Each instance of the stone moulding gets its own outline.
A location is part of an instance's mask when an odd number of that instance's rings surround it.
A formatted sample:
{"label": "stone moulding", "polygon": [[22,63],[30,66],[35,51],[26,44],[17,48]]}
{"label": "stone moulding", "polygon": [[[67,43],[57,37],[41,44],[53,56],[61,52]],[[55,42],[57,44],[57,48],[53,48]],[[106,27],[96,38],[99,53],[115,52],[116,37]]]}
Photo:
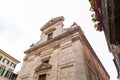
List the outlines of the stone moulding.
{"label": "stone moulding", "polygon": [[56,28],[52,28],[48,30],[43,33],[48,34],[54,31],[55,29],[56,31]]}
{"label": "stone moulding", "polygon": [[[66,38],[67,36],[70,36],[69,38],[73,38],[77,36],[79,36],[80,37],[79,34],[83,34],[83,33],[78,25],[77,27],[73,28],[63,33],[63,34],[60,35],[53,38],[54,38],[48,41],[46,41],[40,44],[36,45],[33,47],[25,51],[24,51],[25,54],[27,54],[33,51],[36,50],[41,47],[41,50],[43,50],[44,47],[47,45],[48,45],[49,48],[49,44],[51,48],[52,46],[58,45],[60,42],[68,39],[63,39]],[[79,34],[76,34],[76,35],[72,35],[73,34],[77,32],[79,32]],[[52,42],[53,44],[51,44]],[[71,35],[71,36],[70,35]],[[51,44],[51,45],[50,44]]]}
{"label": "stone moulding", "polygon": [[52,19],[43,26],[40,30],[42,31],[52,25],[60,21],[64,21],[64,17],[62,16],[57,17]]}
{"label": "stone moulding", "polygon": [[65,64],[60,66],[60,70],[61,69],[69,67],[73,67],[75,65],[72,63],[70,64]]}
{"label": "stone moulding", "polygon": [[73,45],[70,43],[68,44],[67,44],[63,46],[61,46],[61,49],[64,49],[69,47]]}
{"label": "stone moulding", "polygon": [[25,78],[29,76],[30,74],[31,73],[27,73],[25,74],[19,77],[24,78]]}
{"label": "stone moulding", "polygon": [[43,57],[43,56],[50,55],[52,52],[53,54],[53,48],[52,50],[44,51],[46,52],[41,52],[40,56]]}
{"label": "stone moulding", "polygon": [[60,63],[59,66],[65,65],[68,64],[66,65],[70,64],[73,64],[75,62],[76,58],[70,59],[72,58],[65,60]]}
{"label": "stone moulding", "polygon": [[41,70],[48,69],[52,68],[52,65],[45,63],[43,63],[41,64],[35,68],[35,72],[37,72]]}
{"label": "stone moulding", "polygon": [[52,56],[46,56],[48,57],[41,58],[41,61],[49,60],[51,57]]}

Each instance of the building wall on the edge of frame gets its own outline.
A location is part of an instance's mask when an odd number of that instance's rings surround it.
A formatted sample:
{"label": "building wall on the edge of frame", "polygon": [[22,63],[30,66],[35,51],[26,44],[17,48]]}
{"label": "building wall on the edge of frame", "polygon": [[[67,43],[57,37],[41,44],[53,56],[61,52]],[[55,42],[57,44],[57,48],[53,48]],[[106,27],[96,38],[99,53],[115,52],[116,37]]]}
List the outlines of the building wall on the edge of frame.
{"label": "building wall on the edge of frame", "polygon": [[89,78],[89,80],[109,80],[110,76],[109,75],[106,71],[104,67],[97,56],[92,48],[84,36],[83,37],[84,42],[83,40],[84,44],[84,51],[85,61],[87,73],[87,75]]}
{"label": "building wall on the edge of frame", "polygon": [[13,73],[16,66],[19,62],[19,61],[8,54],[2,50],[0,48],[0,80],[7,80],[12,79],[12,78],[15,73]]}

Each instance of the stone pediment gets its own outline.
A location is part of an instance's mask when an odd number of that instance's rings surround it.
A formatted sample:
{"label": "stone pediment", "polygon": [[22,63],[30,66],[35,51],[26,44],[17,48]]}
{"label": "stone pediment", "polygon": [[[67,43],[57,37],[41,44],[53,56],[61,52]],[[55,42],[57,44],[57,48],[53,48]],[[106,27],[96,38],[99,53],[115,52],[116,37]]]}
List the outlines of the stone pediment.
{"label": "stone pediment", "polygon": [[52,25],[59,21],[64,21],[64,17],[62,16],[60,16],[52,19],[44,25],[41,29],[41,31],[42,31]]}
{"label": "stone pediment", "polygon": [[41,64],[37,67],[36,67],[35,71],[37,72],[38,71],[46,69],[49,69],[53,66],[47,63],[43,63]]}

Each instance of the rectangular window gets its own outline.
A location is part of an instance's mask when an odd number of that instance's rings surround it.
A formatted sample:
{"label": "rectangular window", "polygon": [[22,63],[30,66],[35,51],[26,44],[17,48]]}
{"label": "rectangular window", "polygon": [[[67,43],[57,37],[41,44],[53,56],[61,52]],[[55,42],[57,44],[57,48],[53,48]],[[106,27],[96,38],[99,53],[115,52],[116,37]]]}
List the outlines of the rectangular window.
{"label": "rectangular window", "polygon": [[2,60],[2,56],[0,54],[0,60]]}
{"label": "rectangular window", "polygon": [[7,70],[4,77],[8,77],[9,73],[9,71]]}
{"label": "rectangular window", "polygon": [[7,70],[4,77],[8,78],[9,79],[10,79],[12,72],[11,72],[8,70]]}
{"label": "rectangular window", "polygon": [[2,67],[0,65],[0,73],[2,71]]}
{"label": "rectangular window", "polygon": [[39,75],[39,80],[46,80],[46,74],[42,74],[44,75]]}
{"label": "rectangular window", "polygon": [[14,75],[13,71],[12,73],[11,71],[9,78],[11,80],[13,79]]}
{"label": "rectangular window", "polygon": [[4,58],[3,61],[4,63],[9,64],[10,62],[8,59]]}
{"label": "rectangular window", "polygon": [[16,63],[15,65],[13,62],[9,65],[12,66],[14,69],[16,67]]}
{"label": "rectangular window", "polygon": [[51,34],[48,34],[48,40],[52,39],[53,35],[53,33],[49,33]]}
{"label": "rectangular window", "polygon": [[44,60],[43,63],[49,63],[49,60]]}
{"label": "rectangular window", "polygon": [[4,76],[3,75],[6,69],[4,67],[0,66],[0,76]]}

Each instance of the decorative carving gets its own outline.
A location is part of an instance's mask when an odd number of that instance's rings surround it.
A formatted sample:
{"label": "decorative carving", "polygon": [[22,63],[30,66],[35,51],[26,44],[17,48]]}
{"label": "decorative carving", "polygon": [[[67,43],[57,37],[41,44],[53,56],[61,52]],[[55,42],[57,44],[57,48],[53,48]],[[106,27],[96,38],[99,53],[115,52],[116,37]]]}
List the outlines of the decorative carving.
{"label": "decorative carving", "polygon": [[78,26],[76,22],[74,22],[71,26],[71,28],[74,28]]}

